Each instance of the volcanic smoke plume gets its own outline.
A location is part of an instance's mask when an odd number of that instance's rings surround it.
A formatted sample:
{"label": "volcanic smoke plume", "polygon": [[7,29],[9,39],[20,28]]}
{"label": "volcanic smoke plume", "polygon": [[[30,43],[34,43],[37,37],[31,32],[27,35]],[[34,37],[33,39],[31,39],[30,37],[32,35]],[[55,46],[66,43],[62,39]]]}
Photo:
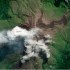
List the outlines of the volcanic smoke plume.
{"label": "volcanic smoke plume", "polygon": [[[48,59],[50,56],[49,48],[48,47],[48,43],[49,45],[52,41],[50,35],[48,34],[44,36],[43,34],[41,38],[41,29],[37,28],[33,28],[29,30],[29,31],[20,27],[17,26],[15,27],[11,30],[5,31],[0,32],[0,49],[3,50],[4,50],[4,52],[9,51],[7,52],[9,53],[7,54],[16,52],[17,54],[17,52],[22,53],[22,55],[24,56],[20,57],[22,63],[23,63],[27,60],[28,60],[33,57],[41,57],[42,59],[46,58],[44,59]],[[2,53],[0,53],[0,57],[3,57],[1,55],[3,55],[6,56],[6,54],[4,55],[3,52]],[[8,48],[5,50],[2,48],[4,48]],[[43,56],[44,54],[44,57]]]}

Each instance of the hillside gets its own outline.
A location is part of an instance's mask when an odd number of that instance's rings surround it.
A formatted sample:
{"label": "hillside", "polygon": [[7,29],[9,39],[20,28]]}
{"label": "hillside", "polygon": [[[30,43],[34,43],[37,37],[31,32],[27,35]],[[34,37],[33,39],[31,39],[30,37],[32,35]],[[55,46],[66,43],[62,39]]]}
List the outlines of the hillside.
{"label": "hillside", "polygon": [[[41,57],[36,58],[30,58],[29,61],[24,62],[26,63],[21,64],[20,61],[20,57],[22,57],[22,54],[17,52],[13,53],[9,52],[8,48],[4,48],[8,46],[9,45],[6,45],[2,47],[1,47],[2,45],[0,44],[0,69],[70,69],[70,40],[70,15],[69,2],[68,2],[65,0],[56,0],[58,1],[54,0],[0,0],[0,30],[2,33],[3,29],[5,31],[13,29],[15,26],[19,26],[19,27],[27,29],[29,32],[29,29],[33,28],[37,28],[36,27],[41,29],[42,31],[40,39],[44,38],[41,36],[49,34],[52,38],[52,40],[53,42],[48,45],[47,45],[50,50],[50,59],[49,57],[46,63],[46,59],[44,57],[45,56],[43,53],[43,56],[41,54]],[[43,59],[41,58],[42,57],[43,57]]]}

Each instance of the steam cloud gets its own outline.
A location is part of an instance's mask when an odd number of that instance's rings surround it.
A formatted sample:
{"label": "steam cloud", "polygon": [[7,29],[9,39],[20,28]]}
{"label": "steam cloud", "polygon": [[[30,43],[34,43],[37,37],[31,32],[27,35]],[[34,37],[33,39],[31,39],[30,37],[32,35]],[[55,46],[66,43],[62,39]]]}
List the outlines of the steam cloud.
{"label": "steam cloud", "polygon": [[40,39],[40,34],[41,30],[38,28],[33,28],[30,30],[29,31],[25,29],[23,29],[20,27],[17,26],[11,30],[5,31],[0,32],[0,49],[3,48],[2,44],[7,44],[6,48],[7,46],[10,50],[11,52],[12,48],[14,52],[20,52],[21,53],[22,51],[23,55],[21,58],[20,57],[22,63],[23,63],[27,60],[28,60],[32,57],[38,57],[42,55],[40,54],[41,52],[45,54],[45,58],[49,58],[50,56],[50,52],[48,48],[48,44],[52,42],[51,38],[52,37],[48,34],[44,36],[42,36],[44,37]]}

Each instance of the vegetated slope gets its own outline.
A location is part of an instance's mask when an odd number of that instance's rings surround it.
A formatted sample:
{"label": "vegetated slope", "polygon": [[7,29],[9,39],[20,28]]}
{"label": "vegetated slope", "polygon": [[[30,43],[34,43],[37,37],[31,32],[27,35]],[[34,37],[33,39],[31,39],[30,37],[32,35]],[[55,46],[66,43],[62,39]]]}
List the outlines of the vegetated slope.
{"label": "vegetated slope", "polygon": [[[53,64],[55,65],[51,64],[51,68],[64,69],[70,69],[70,62],[69,64],[70,58],[69,60],[70,56],[70,31],[69,33],[70,26],[66,26],[63,30],[61,30],[56,34],[55,39],[55,44],[52,44],[52,48],[53,48],[57,51],[56,52],[55,54],[53,50],[52,53],[53,51],[53,55],[54,57],[56,62]],[[52,50],[53,49],[51,49],[51,50]],[[54,61],[54,60],[53,59],[53,61]]]}
{"label": "vegetated slope", "polygon": [[[60,5],[60,7],[56,7],[56,6],[54,6],[54,0],[51,1],[51,0],[47,0],[47,1],[45,0],[42,1],[42,2],[40,0],[17,0],[15,1],[15,0],[10,0],[10,1],[8,5],[9,8],[6,8],[7,11],[4,11],[4,12],[7,12],[7,14],[6,15],[4,13],[2,13],[4,16],[1,17],[1,15],[0,15],[0,29],[8,29],[8,28],[11,28],[19,24],[21,24],[22,23],[23,25],[24,21],[26,21],[27,17],[26,15],[33,16],[33,19],[35,16],[36,15],[36,11],[37,9],[43,9],[44,13],[45,13],[44,17],[48,17],[46,18],[47,21],[45,22],[47,23],[52,21],[55,20],[55,21],[61,19],[61,17],[63,16],[67,9],[66,5],[63,3]],[[51,49],[51,53],[52,53],[51,58],[49,60],[47,64],[43,64],[43,68],[47,68],[48,69],[50,68],[52,69],[52,68],[60,68],[60,67],[58,67],[61,64],[59,62],[60,59],[62,61],[62,56],[61,55],[62,55],[59,49],[56,49],[57,46],[57,44],[56,45],[53,45],[53,47],[52,46],[50,48]],[[13,55],[13,56],[10,61],[6,59],[3,61],[0,64],[1,67],[0,68],[3,68],[3,67],[2,67],[4,65],[4,68],[11,68],[13,64],[13,65],[16,64],[16,60],[13,60],[13,57],[16,55]],[[42,69],[42,66],[40,62],[38,62],[36,63],[36,61],[38,61],[39,59],[35,61],[35,64],[31,63],[32,65],[34,65],[34,66],[32,66],[33,68],[37,68],[37,69],[40,68],[40,65]],[[60,36],[57,34],[58,36],[55,37],[55,38],[57,37],[58,38],[57,40],[58,42],[57,43],[59,43],[61,45],[63,44],[65,46],[64,41],[63,41],[59,38]],[[44,33],[46,33],[46,34],[50,32],[52,32],[52,33],[49,34],[53,34],[53,31],[55,33],[55,29],[53,28],[54,30],[51,30],[51,29],[47,29],[47,28],[45,28],[45,32]],[[5,4],[4,2],[4,0],[1,1],[1,3]],[[43,27],[43,25],[42,26],[43,29],[46,26],[44,25],[44,27]],[[1,10],[6,6],[3,6],[3,8],[1,8]],[[62,41],[62,43],[60,41]],[[16,57],[18,57],[17,55]],[[9,62],[8,64],[7,62]],[[59,65],[57,63],[59,63]],[[39,67],[37,67],[39,65]],[[7,3],[8,1],[6,2]],[[40,16],[39,14],[38,15]],[[28,64],[29,65],[28,63],[26,65]],[[21,67],[24,68],[24,67]],[[43,2],[43,1],[45,1]],[[58,40],[58,39],[60,39]],[[55,51],[53,52],[53,51]],[[56,53],[54,54],[54,53]],[[19,60],[19,58],[18,59]],[[32,62],[32,60],[31,61]],[[10,61],[12,61],[10,62]],[[2,64],[2,66],[1,65]],[[45,2],[46,1],[46,2]],[[1,5],[1,4],[0,4]],[[7,5],[7,4],[6,5]],[[7,16],[6,16],[7,15]],[[38,17],[38,16],[37,16]],[[5,17],[5,18],[4,18]],[[60,43],[59,43],[60,42]],[[61,47],[60,47],[61,48]],[[60,54],[60,55],[59,54]],[[42,60],[41,60],[42,61]],[[28,67],[27,68],[28,68]]]}
{"label": "vegetated slope", "polygon": [[63,14],[66,10],[67,7],[66,7],[63,2],[60,6],[61,7],[55,7],[54,4],[54,0],[50,1],[52,0],[49,1],[50,0],[45,1],[45,0],[40,1],[42,0],[8,0],[4,1],[6,0],[1,0],[0,3],[0,10],[1,8],[0,17],[0,29],[6,29],[14,27],[16,25],[17,25],[21,23],[25,23],[24,22],[27,17],[26,15],[33,16],[34,19],[37,8],[38,9],[43,9],[47,17],[48,20],[48,18],[52,20],[53,18],[54,20],[59,18],[63,16]]}

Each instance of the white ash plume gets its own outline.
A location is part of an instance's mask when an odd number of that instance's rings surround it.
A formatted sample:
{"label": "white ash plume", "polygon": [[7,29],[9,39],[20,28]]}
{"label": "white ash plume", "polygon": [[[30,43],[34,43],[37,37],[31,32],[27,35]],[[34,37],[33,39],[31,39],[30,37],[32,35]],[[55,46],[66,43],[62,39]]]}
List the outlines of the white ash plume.
{"label": "white ash plume", "polygon": [[51,37],[49,34],[45,36],[43,35],[42,39],[41,37],[40,39],[41,34],[40,36],[41,29],[37,28],[33,28],[29,30],[29,31],[20,27],[17,26],[15,27],[11,30],[6,31],[6,34],[1,33],[0,36],[1,37],[0,40],[1,41],[0,44],[3,43],[7,43],[9,48],[13,49],[12,48],[16,51],[14,52],[17,52],[17,49],[20,53],[22,49],[23,53],[24,53],[26,54],[22,54],[24,55],[20,58],[22,63],[23,63],[27,60],[28,60],[33,57],[39,57],[40,55],[41,50],[43,54],[44,52],[46,59],[50,57],[50,52],[48,48],[50,48],[47,46],[49,45],[45,43],[51,43],[52,42]]}
{"label": "white ash plume", "polygon": [[34,28],[29,31],[20,27],[16,26],[16,27],[12,29],[12,30],[7,32],[8,37],[10,37],[13,41],[16,37],[20,36],[20,37],[33,38],[36,34],[37,36],[37,33],[41,30],[38,28]]}
{"label": "white ash plume", "polygon": [[21,58],[21,62],[23,63],[24,62],[32,57],[39,57],[40,50],[41,51],[42,51],[46,54],[46,58],[49,58],[50,56],[50,52],[47,45],[45,45],[45,41],[43,39],[38,41],[34,40],[25,40],[25,44],[24,42],[26,49],[27,47],[26,53],[28,54],[26,55]]}
{"label": "white ash plume", "polygon": [[1,31],[0,34],[0,43],[7,43],[8,41],[6,34],[5,36],[5,31]]}

